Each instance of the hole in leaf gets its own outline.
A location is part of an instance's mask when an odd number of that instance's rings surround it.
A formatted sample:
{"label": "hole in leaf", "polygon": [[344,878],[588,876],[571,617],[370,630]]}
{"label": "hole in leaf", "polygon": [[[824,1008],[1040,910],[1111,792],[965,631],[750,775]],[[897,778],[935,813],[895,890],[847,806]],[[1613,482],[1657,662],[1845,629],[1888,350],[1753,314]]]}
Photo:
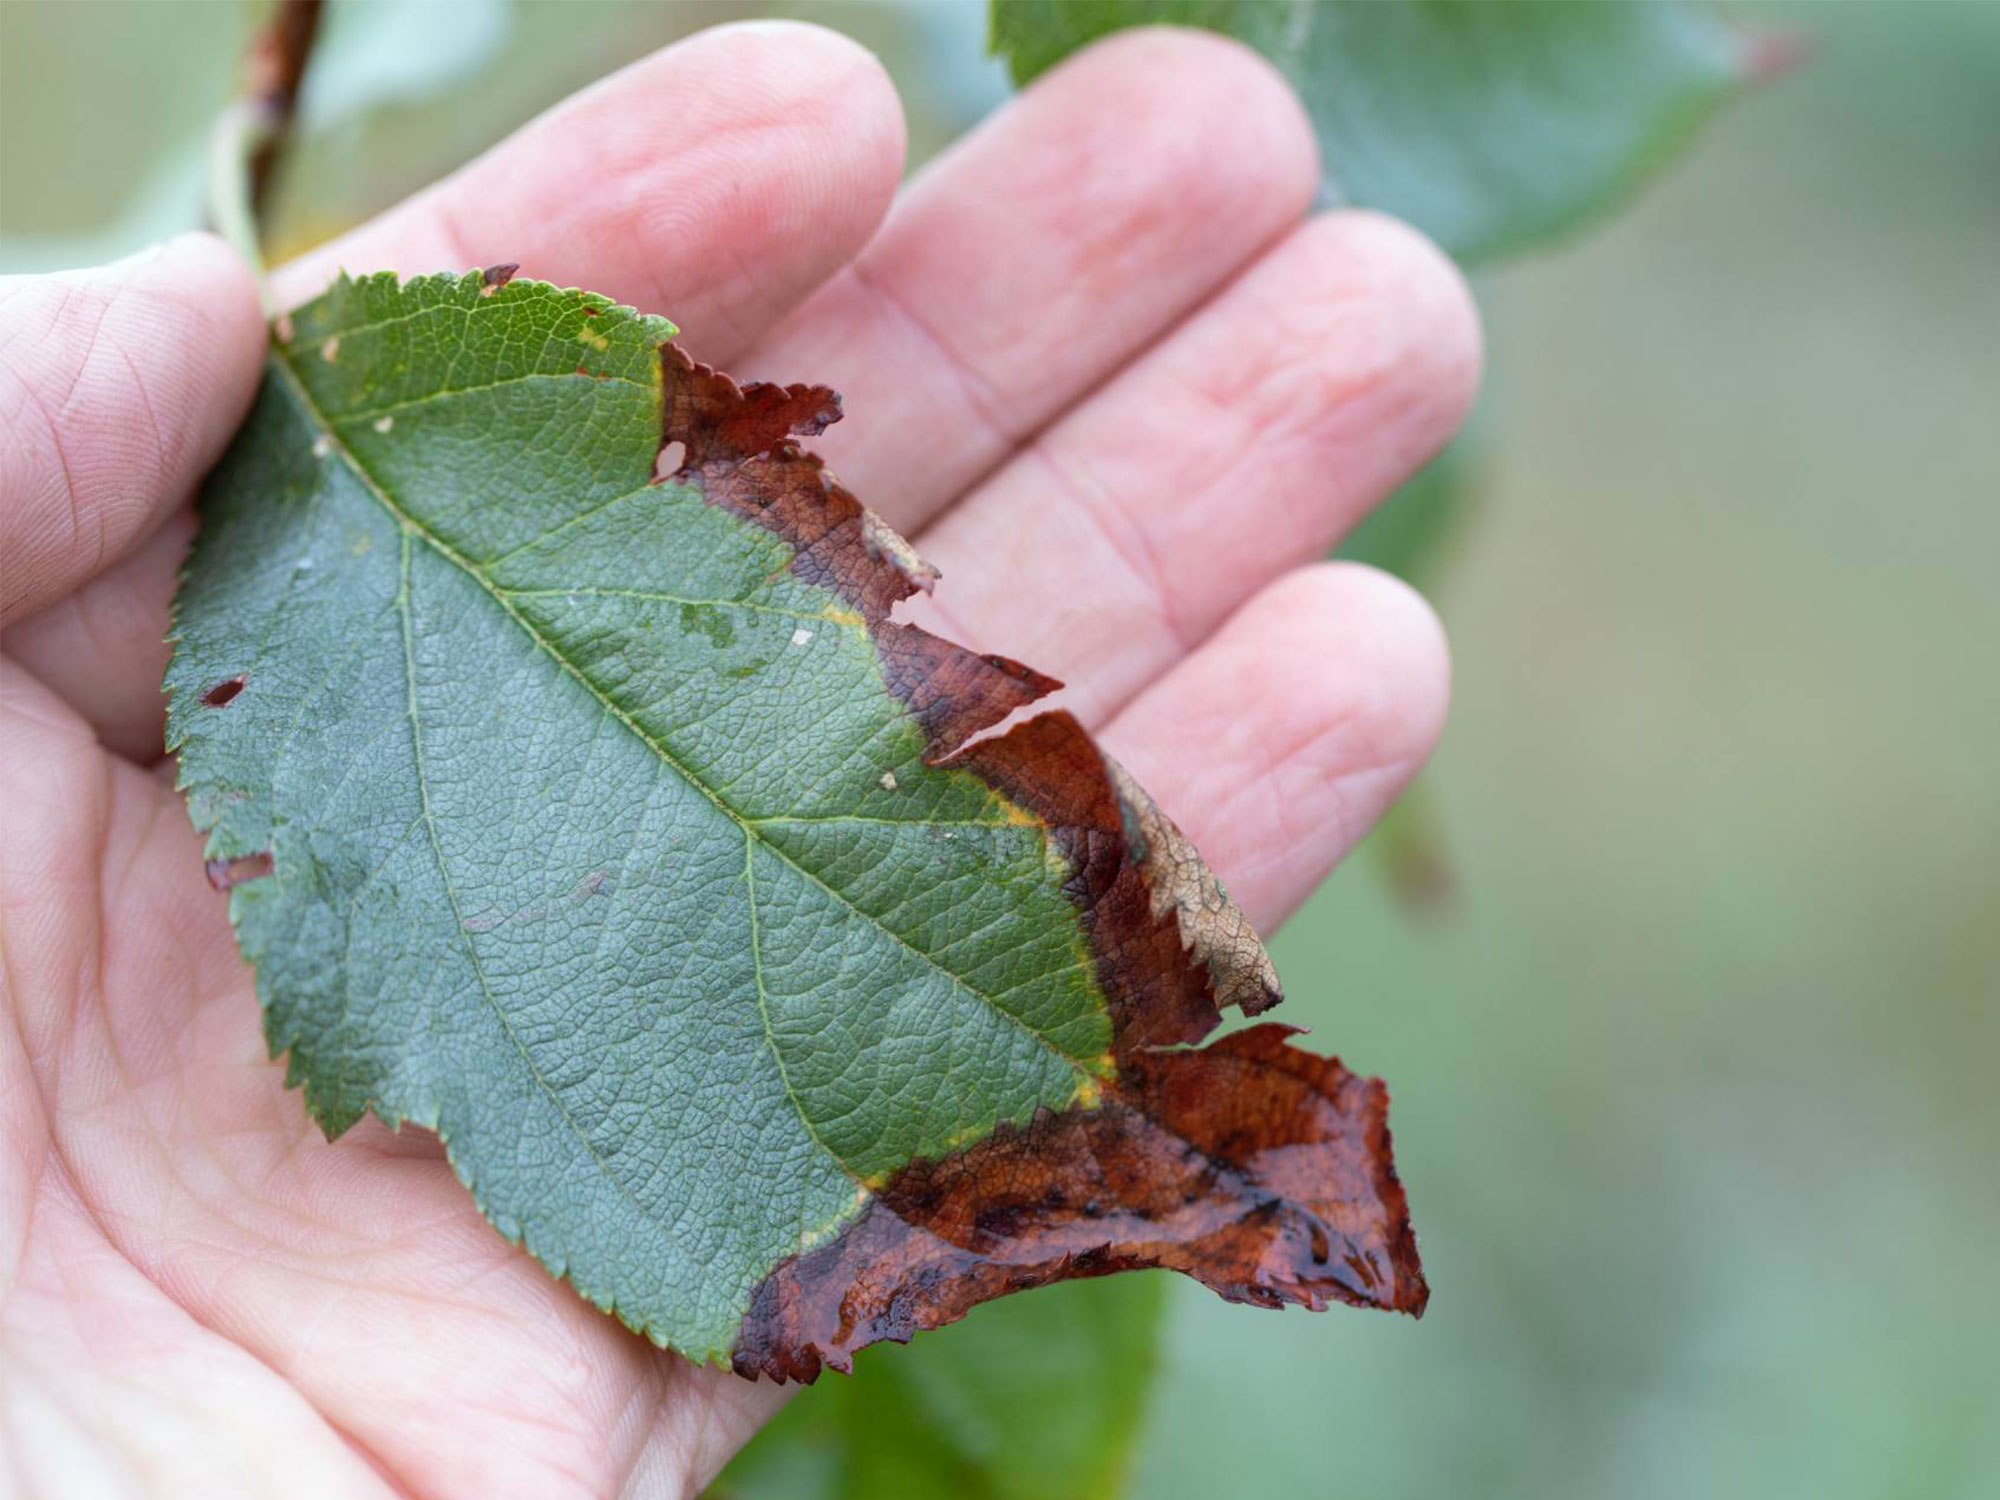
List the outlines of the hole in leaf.
{"label": "hole in leaf", "polygon": [[686,461],[686,443],[677,440],[665,444],[660,450],[656,458],[654,477],[656,482],[670,479],[681,471]]}
{"label": "hole in leaf", "polygon": [[202,704],[211,707],[219,707],[227,705],[239,695],[247,683],[247,674],[239,674],[215,683],[202,694]]}
{"label": "hole in leaf", "polygon": [[272,851],[264,850],[227,859],[212,859],[206,862],[205,870],[209,882],[215,890],[224,891],[244,882],[271,874],[274,867]]}

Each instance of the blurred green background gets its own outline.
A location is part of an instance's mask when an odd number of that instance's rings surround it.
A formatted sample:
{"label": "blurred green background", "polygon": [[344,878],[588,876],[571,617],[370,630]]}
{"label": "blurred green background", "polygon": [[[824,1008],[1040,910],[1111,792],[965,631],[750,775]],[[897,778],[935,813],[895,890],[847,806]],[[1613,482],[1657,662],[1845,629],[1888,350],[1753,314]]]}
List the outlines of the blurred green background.
{"label": "blurred green background", "polygon": [[[1733,106],[1635,207],[1571,245],[1483,277],[1491,356],[1465,530],[1431,587],[1456,643],[1458,707],[1427,787],[1455,893],[1426,907],[1398,900],[1370,859],[1351,860],[1276,941],[1292,1019],[1395,1087],[1397,1144],[1436,1294],[1425,1320],[1249,1311],[1172,1280],[1160,1382],[1143,1414],[1132,1492],[1152,1500],[1258,1493],[1523,1496],[1988,1497],[2000,1489],[2000,583],[2000,7],[1974,2],[1731,6],[1813,32],[1815,61]],[[227,88],[245,14],[234,4],[0,2],[0,266],[27,271],[122,252],[195,217],[200,128]],[[449,6],[349,5],[328,41],[280,233],[307,242],[423,183],[566,91],[673,35],[751,7],[462,0]],[[1005,96],[977,4],[769,5],[849,30],[880,51],[906,89],[921,156]]]}

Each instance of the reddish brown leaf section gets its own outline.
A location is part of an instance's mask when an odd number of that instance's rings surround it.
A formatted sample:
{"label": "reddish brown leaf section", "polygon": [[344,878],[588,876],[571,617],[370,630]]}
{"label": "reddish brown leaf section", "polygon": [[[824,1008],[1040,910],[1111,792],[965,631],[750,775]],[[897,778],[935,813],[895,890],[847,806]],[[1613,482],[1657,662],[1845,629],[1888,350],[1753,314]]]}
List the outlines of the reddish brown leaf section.
{"label": "reddish brown leaf section", "polygon": [[975,733],[1014,709],[1061,687],[1059,682],[1004,656],[975,654],[920,629],[890,622],[877,628],[876,643],[890,689],[905,702],[926,731],[932,759],[943,759]]}
{"label": "reddish brown leaf section", "polygon": [[1320,1308],[1335,1300],[1420,1314],[1428,1296],[1390,1146],[1384,1085],[1287,1043],[1294,1028],[1263,1023],[1196,1050],[1230,1004],[1254,1016],[1282,998],[1261,942],[1182,833],[1066,712],[1047,713],[988,740],[966,741],[1060,684],[1006,657],[983,656],[888,618],[890,608],[938,576],[796,443],[840,418],[840,398],[824,386],[739,385],[665,345],[662,449],[684,444],[685,461],[669,478],[784,538],[794,549],[793,573],[838,592],[872,628],[888,682],[926,730],[931,757],[973,772],[1044,824],[1072,870],[1066,889],[1089,938],[1112,1019],[1114,1072],[1091,1107],[1038,1115],[939,1161],[912,1163],[872,1189],[865,1209],[833,1240],[779,1265],[756,1292],[733,1355],[739,1374],[811,1381],[824,1365],[846,1370],[857,1349],[952,1321],[983,1300],[1048,1282],[1150,1266],[1180,1270],[1235,1301]]}
{"label": "reddish brown leaf section", "polygon": [[846,1370],[856,1349],[949,1322],[983,1300],[1064,1279],[1154,1266],[1185,1272],[1232,1301],[1323,1308],[1332,1300],[1420,1313],[1427,1297],[1401,1187],[1391,1165],[1384,1085],[1285,1044],[1289,1027],[1266,1022],[1196,1051],[1139,1052],[1122,1061],[1118,1091],[1098,1109],[1040,1116],[1023,1129],[1007,1127],[959,1155],[899,1171],[838,1240],[784,1264],[761,1286],[734,1354],[737,1372],[811,1381],[825,1363]]}
{"label": "reddish brown leaf section", "polygon": [[1006,657],[977,655],[921,629],[888,620],[896,602],[933,587],[939,575],[902,538],[835,480],[819,457],[802,449],[794,438],[817,435],[842,417],[839,394],[819,385],[738,384],[728,376],[695,362],[675,344],[661,350],[663,389],[662,451],[682,444],[684,460],[668,480],[699,488],[707,500],[779,534],[796,550],[790,570],[805,581],[835,590],[871,626],[889,685],[909,706],[926,730],[934,758],[947,755],[975,733],[1062,685]]}
{"label": "reddish brown leaf section", "polygon": [[1176,922],[1155,914],[1153,888],[1161,872],[1139,856],[1104,755],[1082,726],[1068,713],[1055,712],[1027,721],[1003,736],[971,746],[953,761],[970,769],[1046,825],[1074,871],[1066,892],[1079,911],[1097,958],[1097,971],[1111,1010],[1114,1054],[1120,1062],[1143,1049],[1188,1044],[1204,1038],[1220,1021],[1214,973],[1189,955],[1189,939]]}

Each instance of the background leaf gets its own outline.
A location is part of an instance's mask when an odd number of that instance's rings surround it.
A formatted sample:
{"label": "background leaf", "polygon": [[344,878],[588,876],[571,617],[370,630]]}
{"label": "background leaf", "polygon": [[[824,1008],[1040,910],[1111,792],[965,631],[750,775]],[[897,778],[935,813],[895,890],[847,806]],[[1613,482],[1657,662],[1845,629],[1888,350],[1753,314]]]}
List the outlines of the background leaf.
{"label": "background leaf", "polygon": [[1606,4],[1549,0],[1078,0],[993,0],[991,40],[1022,84],[1089,42],[1116,29],[1154,22],[1196,26],[1235,36],[1269,58],[1295,84],[1320,133],[1325,201],[1378,208],[1411,221],[1463,262],[1491,258],[1554,237],[1612,206],[1677,149],[1746,76],[1747,52],[1739,37],[1707,12],[1680,0],[1635,0]]}
{"label": "background leaf", "polygon": [[968,1500],[1105,1500],[1121,1491],[1154,1374],[1166,1278],[1147,1274],[1062,1284],[977,1309],[962,1322],[902,1349],[865,1351],[849,1380],[821,1382],[798,1396],[732,1463],[709,1490],[710,1500],[922,1500],[946,1494]]}

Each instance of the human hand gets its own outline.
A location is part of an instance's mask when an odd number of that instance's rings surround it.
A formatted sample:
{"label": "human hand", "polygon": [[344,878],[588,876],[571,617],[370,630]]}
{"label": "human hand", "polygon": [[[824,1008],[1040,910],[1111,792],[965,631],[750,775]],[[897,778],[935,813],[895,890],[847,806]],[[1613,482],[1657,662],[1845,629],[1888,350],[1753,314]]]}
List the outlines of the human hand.
{"label": "human hand", "polygon": [[[673,316],[691,353],[743,377],[822,380],[844,391],[850,420],[815,443],[844,481],[941,566],[947,583],[912,616],[969,644],[1019,657],[1072,683],[1064,699],[1193,836],[1261,929],[1274,927],[1363,833],[1430,750],[1443,714],[1447,667],[1435,619],[1408,589],[1368,570],[1314,560],[1445,440],[1468,403],[1479,357],[1473,311],[1455,271],[1411,231],[1363,213],[1303,218],[1317,177],[1310,128],[1280,79],[1245,50],[1198,33],[1125,33],[1051,74],[925,172],[891,207],[903,149],[900,109],[877,63],[852,43],[811,27],[759,25],[704,33],[588,90],[460,173],[274,278],[285,303],[313,295],[337,266],[417,272],[504,262]],[[0,625],[0,1004],[0,1433],[30,1494],[557,1496],[684,1493],[700,1487],[782,1395],[664,1354],[589,1307],[486,1225],[429,1136],[367,1123],[327,1144],[266,1054],[252,985],[161,755],[161,640],[196,483],[243,415],[258,380],[264,336],[250,275],[218,242],[197,236],[95,274],[9,279],[0,293]]]}

